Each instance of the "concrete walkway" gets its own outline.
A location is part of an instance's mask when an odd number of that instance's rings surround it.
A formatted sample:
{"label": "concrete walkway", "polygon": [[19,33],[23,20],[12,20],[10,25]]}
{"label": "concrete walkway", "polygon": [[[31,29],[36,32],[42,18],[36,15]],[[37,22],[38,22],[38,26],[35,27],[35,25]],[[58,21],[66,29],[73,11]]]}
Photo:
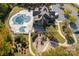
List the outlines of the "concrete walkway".
{"label": "concrete walkway", "polygon": [[30,53],[34,56],[37,55],[33,52],[32,47],[32,42],[31,37],[31,33],[29,31],[29,49]]}

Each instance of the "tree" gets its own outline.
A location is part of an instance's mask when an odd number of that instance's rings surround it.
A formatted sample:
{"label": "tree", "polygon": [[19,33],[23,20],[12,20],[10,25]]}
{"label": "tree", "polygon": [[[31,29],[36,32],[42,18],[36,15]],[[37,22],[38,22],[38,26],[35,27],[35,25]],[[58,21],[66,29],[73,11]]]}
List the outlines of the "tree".
{"label": "tree", "polygon": [[9,34],[7,34],[5,40],[7,42],[13,41],[12,40],[11,35]]}
{"label": "tree", "polygon": [[60,6],[64,6],[63,2],[62,4],[61,2]]}
{"label": "tree", "polygon": [[0,28],[4,28],[5,27],[5,23],[4,25],[0,20]]}
{"label": "tree", "polygon": [[69,18],[70,22],[75,23],[75,22],[77,19],[77,17],[75,16],[70,16]]}
{"label": "tree", "polygon": [[54,48],[56,49],[51,49],[43,53],[42,54],[42,55],[47,56],[71,56],[73,55],[69,52],[71,51],[66,50],[65,48],[60,46],[61,47]]}
{"label": "tree", "polygon": [[9,46],[10,43],[5,41],[5,39],[2,43],[2,45],[0,45],[0,55],[4,55],[4,56],[9,54],[11,48]]}
{"label": "tree", "polygon": [[11,9],[10,8],[10,4],[4,3],[6,4],[0,4],[0,19],[3,23],[6,16],[7,16]]}
{"label": "tree", "polygon": [[64,9],[64,13],[66,14],[70,14],[72,11],[68,9]]}
{"label": "tree", "polygon": [[6,34],[7,35],[5,36],[2,35],[6,35],[4,34],[0,34],[0,55],[5,55],[3,56],[8,55],[9,55],[10,51],[11,53],[12,48],[12,44],[10,43],[11,39],[11,38],[10,34]]}
{"label": "tree", "polygon": [[52,31],[53,27],[51,26],[47,28],[45,34],[49,39],[52,39],[53,35],[53,29]]}
{"label": "tree", "polygon": [[77,12],[79,15],[79,8]]}

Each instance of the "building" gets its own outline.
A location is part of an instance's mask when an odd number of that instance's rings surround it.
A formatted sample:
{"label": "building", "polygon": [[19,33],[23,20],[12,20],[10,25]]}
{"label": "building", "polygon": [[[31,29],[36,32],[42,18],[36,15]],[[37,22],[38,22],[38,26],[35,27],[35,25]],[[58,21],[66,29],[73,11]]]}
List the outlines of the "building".
{"label": "building", "polygon": [[[34,10],[30,10],[30,12],[28,9],[24,10],[21,11],[12,16],[10,20],[9,19],[9,24],[11,28],[11,31],[14,33],[21,33],[25,34],[30,32],[28,31],[31,31],[31,33],[34,28],[34,31],[41,32],[45,31],[45,26],[49,26],[53,23],[54,24],[55,23],[55,19],[59,18],[58,17],[58,13],[57,13],[54,11],[49,10],[47,6],[44,5],[41,9],[38,7]],[[33,27],[33,28],[32,29],[32,27]]]}
{"label": "building", "polygon": [[39,10],[34,10],[33,13],[34,18],[34,22],[33,26],[37,32],[41,32],[45,31],[45,27],[44,29],[45,26],[43,25],[52,25],[50,24],[55,23],[55,19],[57,19],[59,15],[57,15],[59,14],[54,11],[49,10],[47,6],[44,5],[40,10],[38,9]]}

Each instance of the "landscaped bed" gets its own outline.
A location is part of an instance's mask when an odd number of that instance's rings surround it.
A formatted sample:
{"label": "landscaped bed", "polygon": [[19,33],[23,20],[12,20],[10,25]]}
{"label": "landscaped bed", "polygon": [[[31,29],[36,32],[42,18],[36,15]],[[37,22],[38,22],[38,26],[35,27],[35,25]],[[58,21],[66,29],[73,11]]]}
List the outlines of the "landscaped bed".
{"label": "landscaped bed", "polygon": [[60,28],[63,35],[65,35],[63,31],[63,29],[62,29],[64,25],[68,27],[67,28],[63,28],[65,29],[64,31],[68,32],[69,36],[70,35],[72,34],[72,30],[69,28],[67,24],[64,23],[64,21],[62,22],[60,22]]}
{"label": "landscaped bed", "polygon": [[[60,27],[63,35],[66,37],[67,41],[68,44],[72,44],[76,41],[74,41],[73,32],[69,26],[69,25],[63,22],[64,23],[60,23]],[[64,28],[62,27],[65,26]]]}

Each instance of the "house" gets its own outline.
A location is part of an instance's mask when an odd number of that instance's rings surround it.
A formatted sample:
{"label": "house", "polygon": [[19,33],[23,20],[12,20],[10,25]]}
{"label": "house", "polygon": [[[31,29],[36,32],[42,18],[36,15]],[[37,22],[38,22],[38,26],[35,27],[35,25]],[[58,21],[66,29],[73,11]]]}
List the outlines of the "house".
{"label": "house", "polygon": [[[36,31],[40,32],[41,31],[42,33],[45,29],[44,27],[46,27],[43,25],[50,25],[55,22],[55,19],[57,19],[59,15],[57,15],[59,14],[54,11],[50,11],[47,6],[44,5],[41,9],[34,11],[33,12],[34,20],[34,24],[33,25]],[[42,31],[42,30],[43,30],[43,31]]]}

